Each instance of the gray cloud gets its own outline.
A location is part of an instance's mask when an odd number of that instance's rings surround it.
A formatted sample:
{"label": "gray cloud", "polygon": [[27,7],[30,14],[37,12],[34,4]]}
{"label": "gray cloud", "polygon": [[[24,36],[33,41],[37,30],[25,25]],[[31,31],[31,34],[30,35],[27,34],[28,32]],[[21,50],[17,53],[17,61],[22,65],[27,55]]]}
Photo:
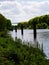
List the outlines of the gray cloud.
{"label": "gray cloud", "polygon": [[[11,19],[12,21],[13,22],[18,21],[16,22],[23,21],[24,21],[36,16],[41,15],[44,13],[48,14],[46,13],[49,12],[49,1],[47,1],[47,2],[43,0],[40,2],[36,1],[36,2],[32,0],[0,0],[0,13],[3,13],[6,17]],[[21,2],[20,3],[20,1],[21,1]],[[23,1],[23,2],[22,3],[22,1]],[[27,3],[27,1],[28,1],[28,2]],[[26,3],[25,4],[25,2],[26,2]]]}
{"label": "gray cloud", "polygon": [[49,12],[49,2],[46,2],[42,4],[39,8],[42,13],[44,13]]}
{"label": "gray cloud", "polygon": [[15,1],[13,0],[0,0],[1,1]]}

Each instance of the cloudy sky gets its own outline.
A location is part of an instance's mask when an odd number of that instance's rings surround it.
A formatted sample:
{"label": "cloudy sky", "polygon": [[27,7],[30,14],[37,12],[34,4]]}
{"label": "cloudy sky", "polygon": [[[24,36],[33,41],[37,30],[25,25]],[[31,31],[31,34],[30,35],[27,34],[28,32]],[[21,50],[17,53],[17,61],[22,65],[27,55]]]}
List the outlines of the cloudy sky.
{"label": "cloudy sky", "polygon": [[15,23],[20,22],[26,21],[34,17],[39,16],[46,14],[49,14],[49,0],[0,0],[0,14],[1,12],[4,16],[5,14],[5,17],[11,19],[12,23],[13,23],[17,22]]}

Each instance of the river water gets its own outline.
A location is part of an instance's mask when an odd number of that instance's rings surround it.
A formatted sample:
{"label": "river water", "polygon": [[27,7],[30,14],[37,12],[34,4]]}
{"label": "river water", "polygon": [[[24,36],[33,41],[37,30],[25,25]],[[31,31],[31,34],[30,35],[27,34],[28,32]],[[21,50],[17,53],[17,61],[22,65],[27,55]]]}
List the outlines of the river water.
{"label": "river water", "polygon": [[[43,44],[43,48],[44,52],[45,53],[47,57],[45,58],[49,59],[49,29],[37,29],[37,41],[41,44]],[[33,30],[24,30],[23,39],[23,41],[33,42],[34,38],[33,37]],[[16,37],[21,39],[22,40],[21,30],[17,30],[17,32],[15,32],[15,30],[11,31],[10,33],[14,40],[15,40]]]}

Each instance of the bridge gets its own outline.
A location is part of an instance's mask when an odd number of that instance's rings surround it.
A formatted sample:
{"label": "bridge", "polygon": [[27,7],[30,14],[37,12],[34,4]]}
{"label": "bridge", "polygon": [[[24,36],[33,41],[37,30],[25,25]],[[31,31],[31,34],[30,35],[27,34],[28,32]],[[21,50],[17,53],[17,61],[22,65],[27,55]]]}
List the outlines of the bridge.
{"label": "bridge", "polygon": [[12,23],[13,26],[14,24],[14,26],[18,24],[19,23]]}

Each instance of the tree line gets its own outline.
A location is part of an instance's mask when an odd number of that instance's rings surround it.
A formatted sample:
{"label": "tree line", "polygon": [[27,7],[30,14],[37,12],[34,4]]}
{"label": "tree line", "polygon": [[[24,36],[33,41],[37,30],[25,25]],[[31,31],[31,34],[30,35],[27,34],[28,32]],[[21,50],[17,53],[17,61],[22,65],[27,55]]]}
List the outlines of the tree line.
{"label": "tree line", "polygon": [[[3,16],[4,15],[0,14],[0,35],[1,35],[0,38],[0,65],[49,65],[49,61],[45,58],[45,54],[39,49],[37,48],[33,48],[33,47],[29,45],[30,43],[29,44],[26,42],[27,43],[23,42],[19,39],[16,38],[15,42],[11,37],[12,36],[5,36],[9,33],[6,33],[8,31],[6,30],[11,30],[12,26],[11,21]],[[1,34],[2,33],[5,33],[5,34]],[[24,44],[28,44],[26,45]],[[22,26],[23,28],[23,25]]]}
{"label": "tree line", "polygon": [[6,18],[6,17],[1,14],[0,15],[0,31],[10,30],[12,26],[11,22],[12,21]]}
{"label": "tree line", "polygon": [[20,29],[21,25],[23,25],[23,28],[26,29],[33,29],[33,26],[35,22],[36,24],[36,29],[49,29],[49,15],[41,15],[43,16],[39,16],[31,19],[29,21],[18,23],[17,27]]}

